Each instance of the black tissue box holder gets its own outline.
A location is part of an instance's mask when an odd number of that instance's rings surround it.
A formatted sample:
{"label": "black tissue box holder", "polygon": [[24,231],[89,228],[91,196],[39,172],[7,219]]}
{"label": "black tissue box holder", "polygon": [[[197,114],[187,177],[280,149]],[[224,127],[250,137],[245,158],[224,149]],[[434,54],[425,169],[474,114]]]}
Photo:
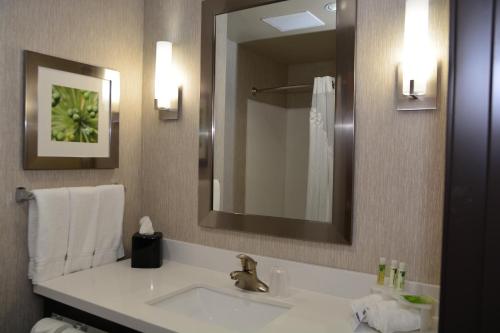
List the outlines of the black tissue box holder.
{"label": "black tissue box holder", "polygon": [[158,268],[162,266],[163,259],[162,254],[162,248],[163,234],[160,232],[156,232],[151,235],[146,235],[135,233],[132,238],[132,249],[131,268]]}

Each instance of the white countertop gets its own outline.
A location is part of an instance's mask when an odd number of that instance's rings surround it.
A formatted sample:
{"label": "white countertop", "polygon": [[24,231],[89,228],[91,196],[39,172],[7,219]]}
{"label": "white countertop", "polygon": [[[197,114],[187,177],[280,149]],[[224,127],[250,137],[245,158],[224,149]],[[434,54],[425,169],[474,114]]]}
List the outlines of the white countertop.
{"label": "white countertop", "polygon": [[[35,293],[142,332],[151,333],[163,333],[167,332],[190,333],[231,332],[221,327],[211,325],[147,304],[147,302],[191,285],[202,284],[221,289],[240,292],[229,277],[229,272],[225,273],[166,260],[160,269],[131,269],[129,260],[116,263],[75,273],[48,281],[34,287]],[[293,289],[290,298],[277,298],[264,294],[252,293],[252,297],[277,301],[292,305],[291,309],[264,327],[259,333],[295,332],[300,333],[352,333],[350,322],[351,312],[348,299],[305,290]],[[355,333],[375,332],[369,328],[361,327]]]}

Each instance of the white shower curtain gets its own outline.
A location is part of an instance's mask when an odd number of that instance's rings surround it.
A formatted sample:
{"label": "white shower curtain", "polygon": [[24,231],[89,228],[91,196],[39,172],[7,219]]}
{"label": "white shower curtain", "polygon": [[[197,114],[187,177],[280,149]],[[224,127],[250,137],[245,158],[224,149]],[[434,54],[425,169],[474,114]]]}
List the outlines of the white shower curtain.
{"label": "white shower curtain", "polygon": [[306,218],[313,221],[327,222],[331,222],[332,216],[333,176],[334,138],[335,100],[334,78],[328,76],[326,77],[315,78],[312,105],[310,112],[309,157],[307,193]]}

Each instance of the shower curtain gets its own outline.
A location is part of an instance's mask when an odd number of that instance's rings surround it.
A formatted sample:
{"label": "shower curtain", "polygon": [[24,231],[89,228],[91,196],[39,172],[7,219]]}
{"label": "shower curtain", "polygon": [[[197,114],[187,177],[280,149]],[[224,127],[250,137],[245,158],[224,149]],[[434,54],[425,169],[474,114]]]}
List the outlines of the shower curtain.
{"label": "shower curtain", "polygon": [[312,102],[312,106],[310,112],[309,156],[306,211],[306,217],[308,220],[324,222],[331,222],[332,214],[333,180],[334,134],[335,102],[334,78],[328,76],[324,77],[315,78]]}

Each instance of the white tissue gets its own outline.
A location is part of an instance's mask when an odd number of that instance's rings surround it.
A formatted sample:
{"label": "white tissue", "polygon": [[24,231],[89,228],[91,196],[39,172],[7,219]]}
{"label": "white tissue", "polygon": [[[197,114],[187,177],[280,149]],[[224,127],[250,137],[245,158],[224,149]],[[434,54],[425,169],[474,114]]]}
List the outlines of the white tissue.
{"label": "white tissue", "polygon": [[139,224],[140,224],[140,228],[139,233],[143,235],[153,235],[154,233],[154,231],[151,219],[150,220],[149,216],[145,216],[141,218]]}

